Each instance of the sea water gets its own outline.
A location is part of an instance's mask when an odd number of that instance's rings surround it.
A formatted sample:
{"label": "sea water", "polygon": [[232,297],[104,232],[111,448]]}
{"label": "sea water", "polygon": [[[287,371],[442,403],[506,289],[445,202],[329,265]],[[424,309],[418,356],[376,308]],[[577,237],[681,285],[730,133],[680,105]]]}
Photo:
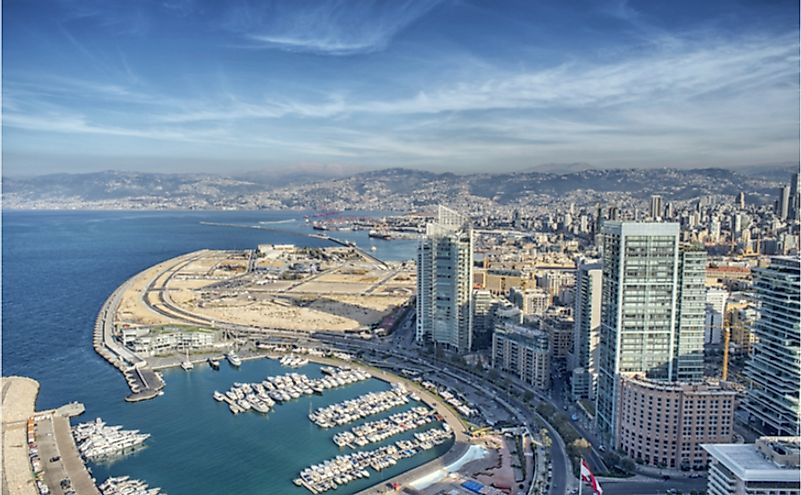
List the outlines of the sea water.
{"label": "sea water", "polygon": [[[25,375],[38,380],[41,386],[36,409],[52,408],[76,400],[86,404],[86,413],[78,422],[98,418],[152,435],[143,449],[114,462],[90,466],[99,482],[110,476],[129,475],[159,487],[170,495],[211,494],[296,494],[308,492],[291,484],[302,468],[350,450],[338,448],[331,440],[333,434],[346,428],[323,430],[307,420],[308,410],[390,386],[375,379],[278,405],[266,416],[248,412],[236,416],[210,396],[214,390],[226,391],[233,382],[262,381],[266,376],[291,371],[268,359],[246,361],[238,371],[223,361],[220,372],[199,364],[190,373],[179,369],[165,370],[166,394],[151,401],[129,404],[122,399],[130,392],[121,374],[94,353],[91,344],[95,315],[108,295],[127,278],[161,261],[198,249],[250,249],[261,243],[290,243],[309,246],[329,246],[329,242],[307,236],[312,232],[299,212],[3,212],[2,245],[2,375]],[[384,241],[368,239],[366,232],[335,232],[333,236],[356,242],[362,247],[377,246],[376,256],[401,261],[414,258],[414,241]],[[446,443],[363,480],[358,480],[334,492],[340,494],[354,492],[435,458],[449,448]],[[209,225],[200,222],[257,225],[267,230]],[[311,364],[297,371],[318,377],[319,366]],[[398,408],[365,420],[378,419],[403,409]],[[410,437],[411,431],[390,440]]]}

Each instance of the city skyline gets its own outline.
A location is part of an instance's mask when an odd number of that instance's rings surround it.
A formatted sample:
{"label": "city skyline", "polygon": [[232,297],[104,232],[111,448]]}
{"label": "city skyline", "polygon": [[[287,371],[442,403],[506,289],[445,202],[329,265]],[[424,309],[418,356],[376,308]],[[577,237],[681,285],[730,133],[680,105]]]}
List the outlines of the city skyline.
{"label": "city skyline", "polygon": [[363,170],[396,166],[468,173],[483,169],[520,170],[541,164],[587,162],[597,167],[732,166],[797,162],[798,144],[798,4],[787,2],[764,4],[721,2],[661,5],[625,1],[549,4],[508,3],[502,10],[468,2],[379,2],[359,5],[339,2],[265,4],[184,2],[109,5],[102,2],[61,1],[42,9],[35,3],[7,3],[3,100],[4,174],[106,170],[225,172],[282,168]]}

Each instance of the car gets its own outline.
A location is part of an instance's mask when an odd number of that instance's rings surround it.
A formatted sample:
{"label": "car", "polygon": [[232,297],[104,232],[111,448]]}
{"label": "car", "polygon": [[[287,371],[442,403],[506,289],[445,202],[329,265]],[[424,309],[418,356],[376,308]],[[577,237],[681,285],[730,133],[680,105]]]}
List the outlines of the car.
{"label": "car", "polygon": [[61,459],[60,456],[54,456],[49,459],[49,462],[54,463],[54,462],[58,462]]}
{"label": "car", "polygon": [[670,480],[670,476],[668,475],[663,475],[662,477],[663,481],[664,479],[665,481]]}

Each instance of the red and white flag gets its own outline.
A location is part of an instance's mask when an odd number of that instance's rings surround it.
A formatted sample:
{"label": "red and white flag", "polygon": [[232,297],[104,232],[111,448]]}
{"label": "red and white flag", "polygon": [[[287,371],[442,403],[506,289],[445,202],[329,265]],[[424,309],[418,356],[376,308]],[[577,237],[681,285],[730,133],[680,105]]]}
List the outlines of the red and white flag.
{"label": "red and white flag", "polygon": [[580,473],[581,477],[581,481],[589,483],[595,495],[602,495],[603,491],[599,483],[589,468],[584,459],[582,459],[581,464],[581,468]]}

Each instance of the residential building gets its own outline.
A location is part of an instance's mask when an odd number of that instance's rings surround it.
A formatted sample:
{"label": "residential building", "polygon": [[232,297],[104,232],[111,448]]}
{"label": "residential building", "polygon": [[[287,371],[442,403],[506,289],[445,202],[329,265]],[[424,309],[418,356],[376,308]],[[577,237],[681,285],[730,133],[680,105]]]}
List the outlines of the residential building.
{"label": "residential building", "polygon": [[525,316],[540,316],[544,315],[546,311],[551,304],[551,296],[543,290],[539,288],[529,289],[512,288],[509,292],[509,300],[519,308]]}
{"label": "residential building", "polygon": [[753,328],[758,342],[754,346],[753,354],[746,367],[745,373],[749,383],[748,393],[744,406],[754,426],[763,433],[781,435],[799,435],[800,414],[799,403],[799,391],[801,387],[801,289],[801,268],[797,257],[776,257],[771,259],[769,267],[756,269],[755,286],[759,316]]}
{"label": "residential building", "polygon": [[513,374],[526,383],[543,390],[547,390],[550,386],[550,363],[549,340],[545,332],[535,328],[519,325],[506,323],[496,325],[492,340],[492,367]]}
{"label": "residential building", "polygon": [[417,256],[417,319],[416,338],[418,342],[431,341],[438,345],[443,345],[459,353],[470,352],[472,345],[472,310],[471,305],[473,273],[473,232],[468,219],[453,210],[439,206],[437,221],[427,225],[425,237],[419,241]]}
{"label": "residential building", "polygon": [[790,185],[785,185],[780,188],[779,192],[779,196],[777,202],[777,207],[776,214],[780,219],[784,220],[788,219],[790,208]]}
{"label": "residential building", "polygon": [[617,449],[636,461],[649,466],[678,469],[701,468],[707,466],[706,453],[700,445],[707,443],[720,443],[732,441],[734,437],[733,426],[736,391],[724,383],[688,383],[648,380],[641,376],[627,376],[622,378],[618,400],[617,433],[614,444]]}
{"label": "residential building", "polygon": [[574,322],[572,318],[563,316],[547,315],[540,319],[540,328],[547,334],[549,339],[552,358],[557,359],[565,359],[572,351],[574,346],[573,335]]}
{"label": "residential building", "polygon": [[650,199],[650,208],[649,215],[651,219],[657,221],[662,219],[663,213],[663,200],[662,196],[658,195],[652,195]]}
{"label": "residential building", "polygon": [[573,372],[571,384],[574,399],[594,399],[598,374],[598,345],[600,333],[601,317],[602,267],[601,263],[583,263],[578,266],[576,274],[576,293],[574,309],[573,348],[574,361],[571,365]]}
{"label": "residential building", "polygon": [[726,311],[726,305],[729,294],[728,290],[718,287],[709,287],[706,289],[705,310],[705,319],[704,342],[707,344],[720,344],[722,340],[722,336]]}
{"label": "residential building", "polygon": [[801,437],[761,437],[753,444],[706,444],[702,446],[709,454],[710,463],[707,486],[707,495],[797,495],[801,493],[801,482],[799,476],[799,467],[801,463]]}
{"label": "residential building", "polygon": [[487,289],[475,289],[471,300],[472,308],[472,318],[473,350],[486,349],[491,347],[492,339],[492,333],[494,329],[495,313],[500,303]]}
{"label": "residential building", "polygon": [[619,381],[622,376],[642,373],[651,379],[669,381],[696,381],[703,377],[704,285],[706,258],[705,251],[679,246],[679,224],[672,223],[604,222],[603,230],[603,263],[601,329],[599,344],[599,369],[597,403],[597,419],[599,430],[610,444],[615,437],[617,406],[619,399]]}

